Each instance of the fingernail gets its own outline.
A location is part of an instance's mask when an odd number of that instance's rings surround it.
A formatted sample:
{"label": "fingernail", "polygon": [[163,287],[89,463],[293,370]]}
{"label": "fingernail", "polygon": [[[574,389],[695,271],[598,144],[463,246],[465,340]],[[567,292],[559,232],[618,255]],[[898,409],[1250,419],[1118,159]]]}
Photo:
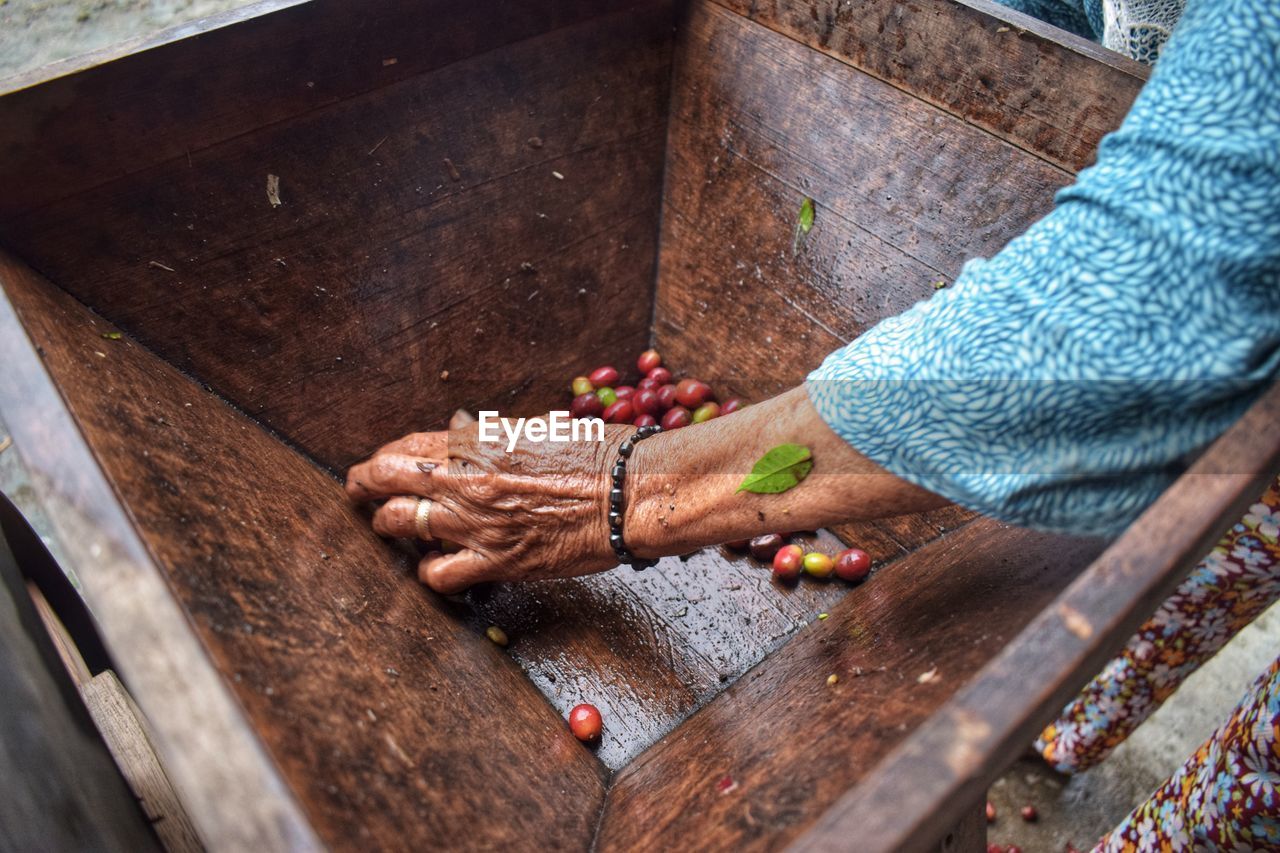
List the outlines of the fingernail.
{"label": "fingernail", "polygon": [[419,470],[424,473],[430,473],[437,467],[436,463],[425,461],[419,461],[416,463]]}

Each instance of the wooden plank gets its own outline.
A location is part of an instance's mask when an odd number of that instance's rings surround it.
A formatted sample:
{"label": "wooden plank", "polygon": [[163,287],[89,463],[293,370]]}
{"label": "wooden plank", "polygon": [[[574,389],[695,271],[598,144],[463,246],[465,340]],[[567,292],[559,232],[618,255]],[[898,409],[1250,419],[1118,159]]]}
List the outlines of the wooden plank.
{"label": "wooden plank", "polygon": [[36,585],[28,581],[26,585],[34,606],[67,673],[78,689],[93,678],[93,676],[67,630]]}
{"label": "wooden plank", "polygon": [[[529,382],[567,382],[564,353],[628,359],[648,343],[671,38],[671,4],[662,1],[559,30],[416,77],[115,180],[0,224],[2,238],[35,267],[326,465],[342,468],[398,434],[440,424],[455,407],[472,407]],[[265,190],[267,174],[279,175],[282,206],[273,209]]]}
{"label": "wooden plank", "polygon": [[[1009,238],[1050,210],[1052,195],[1070,176],[898,90],[707,1],[694,3],[683,35],[673,96],[656,323],[658,345],[694,370],[733,373],[723,383],[759,396],[793,385],[827,353],[886,317],[933,293],[933,282],[951,280],[968,257],[995,254]],[[801,243],[795,237],[800,203],[807,195],[816,201],[815,226]],[[702,327],[751,330],[725,336],[724,347],[701,347]]]}
{"label": "wooden plank", "polygon": [[875,564],[883,563],[906,555],[945,533],[958,528],[978,517],[977,513],[956,505],[952,505],[921,514],[847,523],[833,527],[831,531],[849,547],[857,547],[867,551]]}
{"label": "wooden plank", "polygon": [[[519,3],[482,2],[461,5],[444,0],[368,0],[355,4],[337,0],[266,0],[253,6],[186,24],[145,40],[0,83],[0,146],[0,222],[167,161],[181,161],[211,146],[410,78],[555,30],[640,5],[634,0],[531,0]],[[40,84],[47,77],[59,74],[69,75]]]}
{"label": "wooden plank", "polygon": [[1077,171],[1090,163],[1100,138],[1118,126],[1149,75],[1148,68],[1123,56],[989,0],[920,0],[906,7],[894,0],[871,0],[855,4],[842,0],[715,0],[722,5],[907,92],[1064,169]]}
{"label": "wooden plank", "polygon": [[169,853],[204,850],[196,831],[155,752],[146,720],[114,672],[107,670],[94,674],[90,672],[73,638],[37,586],[28,580],[27,589],[42,623],[93,722],[150,826]]}
{"label": "wooden plank", "polygon": [[849,833],[856,832],[865,850],[924,850],[924,842],[957,818],[961,802],[986,788],[1077,690],[1093,676],[1160,604],[1280,470],[1280,384],[1269,391],[1116,541],[944,706],[894,751],[862,784],[842,797],[795,847],[799,850],[844,850]]}
{"label": "wooden plank", "polygon": [[[478,846],[587,845],[604,791],[605,769],[568,732],[563,721],[506,655],[463,623],[450,605],[424,591],[404,561],[376,537],[345,500],[340,485],[273,437],[128,339],[103,340],[104,324],[67,295],[10,262],[0,278],[102,468],[119,494],[189,623],[153,645],[180,646],[193,629],[327,846],[339,848],[426,846],[464,835]],[[119,632],[106,638],[126,677],[157,651]],[[190,693],[181,706],[148,711],[150,720],[191,725],[190,712],[206,699]],[[273,793],[252,777],[222,782],[268,803]],[[189,794],[177,772],[174,780],[198,823],[214,805]],[[6,395],[6,419],[21,422],[37,412]],[[109,626],[120,627],[120,614],[91,596],[91,604]],[[76,566],[88,591],[103,579],[98,565]],[[184,660],[169,678],[188,684],[198,661]],[[14,427],[20,446],[40,452],[41,440]],[[49,480],[69,489],[78,481],[55,470]],[[213,776],[224,769],[203,763],[192,771]],[[167,768],[176,766],[172,750],[161,748]],[[309,846],[292,838],[271,847]],[[150,615],[130,614],[145,626]]]}
{"label": "wooden plank", "polygon": [[199,853],[205,849],[155,753],[143,717],[114,672],[107,670],[98,674],[81,686],[82,695],[97,728],[145,814],[149,823],[168,853]]}
{"label": "wooden plank", "polygon": [[19,566],[0,535],[0,696],[0,767],[0,849],[8,851],[49,850],[153,851],[161,850],[92,725],[26,593]]}
{"label": "wooden plank", "polygon": [[156,725],[157,745],[206,845],[213,850],[318,848],[319,843],[241,711],[191,631],[186,616],[173,599],[164,578],[132,526],[13,308],[12,295],[17,288],[43,286],[29,269],[0,252],[0,360],[7,366],[0,374],[0,405],[30,478],[30,486],[50,522],[58,550],[82,582],[84,595],[138,701]]}
{"label": "wooden plank", "polygon": [[[1098,542],[1034,533],[981,518],[882,570],[832,607],[829,618],[808,627],[620,773],[610,794],[598,841],[599,850],[662,849],[696,840],[700,850],[774,850],[797,836],[950,697],[1048,603],[1102,547]],[[850,839],[861,835],[846,826],[839,842],[846,850]],[[829,673],[840,677],[836,686],[826,684]]]}

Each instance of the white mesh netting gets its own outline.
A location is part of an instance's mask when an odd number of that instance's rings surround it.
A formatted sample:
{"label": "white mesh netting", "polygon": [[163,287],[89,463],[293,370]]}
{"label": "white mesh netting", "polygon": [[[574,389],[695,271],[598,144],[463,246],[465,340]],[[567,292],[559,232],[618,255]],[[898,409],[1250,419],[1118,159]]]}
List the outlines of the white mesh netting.
{"label": "white mesh netting", "polygon": [[1105,47],[1125,54],[1145,64],[1154,64],[1158,58],[1160,50],[1182,14],[1186,0],[1103,0],[1104,28],[1103,43]]}

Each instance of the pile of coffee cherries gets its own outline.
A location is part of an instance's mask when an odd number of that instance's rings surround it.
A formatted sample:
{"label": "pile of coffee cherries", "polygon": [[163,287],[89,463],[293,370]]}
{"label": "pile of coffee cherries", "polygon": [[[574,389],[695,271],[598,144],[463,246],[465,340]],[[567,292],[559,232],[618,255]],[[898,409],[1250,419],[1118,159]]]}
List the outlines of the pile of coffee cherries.
{"label": "pile of coffee cherries", "polygon": [[871,558],[865,551],[855,548],[845,549],[834,557],[818,551],[807,552],[799,545],[787,542],[793,534],[776,533],[759,536],[748,540],[739,540],[725,543],[725,547],[735,551],[748,552],[757,560],[771,565],[774,580],[783,583],[795,583],[803,573],[818,579],[826,579],[834,576],[851,583],[859,583],[867,577],[871,568]]}
{"label": "pile of coffee cherries", "polygon": [[711,386],[695,378],[676,379],[670,370],[663,366],[661,356],[656,350],[650,349],[639,355],[636,365],[640,378],[635,385],[619,384],[623,377],[616,368],[609,365],[598,367],[588,375],[575,377],[572,382],[573,399],[570,408],[573,418],[600,418],[610,424],[633,424],[637,427],[659,425],[665,430],[676,429],[732,413],[746,405],[740,398],[732,397],[719,404]]}

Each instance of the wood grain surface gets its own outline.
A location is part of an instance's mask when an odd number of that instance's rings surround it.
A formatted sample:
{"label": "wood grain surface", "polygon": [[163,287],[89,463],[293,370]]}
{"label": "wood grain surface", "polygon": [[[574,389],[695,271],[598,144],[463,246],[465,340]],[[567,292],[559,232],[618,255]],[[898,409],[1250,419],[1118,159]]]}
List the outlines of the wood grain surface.
{"label": "wood grain surface", "polygon": [[144,718],[114,672],[108,670],[99,673],[81,686],[81,694],[98,729],[145,815],[148,822],[168,853],[202,853],[205,849],[155,753]]}
{"label": "wood grain surface", "polygon": [[[488,407],[530,415],[571,376],[572,362],[631,358],[648,343],[672,32],[671,3],[651,2],[535,36],[160,162],[0,221],[0,240],[61,286],[324,464],[341,469],[403,432],[439,425],[454,409]],[[466,12],[416,48],[419,56],[450,40],[472,12]],[[219,97],[236,101],[247,83],[233,75]],[[270,204],[267,176],[278,176],[280,206]]]}
{"label": "wood grain surface", "polygon": [[644,0],[532,0],[459,4],[443,0],[311,0],[264,0],[246,8],[183,25],[144,43],[105,51],[90,68],[77,59],[40,70],[0,85],[0,184],[7,190],[0,199],[0,222],[169,161],[180,161],[218,144],[379,89],[562,28],[644,5]]}
{"label": "wood grain surface", "polygon": [[76,420],[192,625],[325,843],[336,848],[427,846],[464,835],[478,846],[587,845],[604,791],[605,769],[567,730],[563,721],[510,658],[466,625],[452,605],[430,595],[348,504],[337,481],[131,340],[102,338],[112,327],[48,283],[9,264],[0,278]]}
{"label": "wood grain surface", "polygon": [[[152,722],[166,768],[209,850],[313,849],[321,844],[249,722],[192,629],[187,616],[102,469],[42,357],[42,348],[31,340],[13,305],[13,293],[50,287],[24,265],[0,251],[0,363],[0,408],[29,478],[27,498],[40,504],[49,523],[50,548],[81,583],[81,590],[122,675]],[[28,543],[35,539],[25,524],[15,524],[7,500],[0,515],[7,537],[26,529]]]}
{"label": "wood grain surface", "polygon": [[893,0],[872,0],[855,4],[846,0],[715,0],[722,5],[942,109],[1066,170],[1077,171],[1091,162],[1100,137],[1118,126],[1149,75],[1149,69],[1125,56],[989,0],[920,0],[905,8]]}
{"label": "wood grain surface", "polygon": [[[1028,532],[981,518],[883,570],[834,605],[827,620],[815,622],[620,773],[611,791],[597,844],[600,850],[656,849],[775,850],[799,834],[925,720],[1029,622],[1101,549],[1101,543]],[[943,829],[921,843],[938,841],[948,830]],[[845,829],[844,847],[856,832]],[[831,673],[840,679],[834,686],[826,684]]]}
{"label": "wood grain surface", "polygon": [[[493,586],[471,591],[467,600],[475,607],[474,626],[498,625],[511,637],[510,651],[562,714],[581,702],[594,703],[603,713],[606,728],[596,754],[612,769],[620,769],[799,630],[841,599],[850,588],[839,582],[805,582],[789,589],[772,583],[769,568],[747,556],[712,547],[684,557],[663,558],[656,567],[639,573],[626,568],[576,580]],[[834,554],[843,547],[830,532],[797,536],[794,541]]]}
{"label": "wood grain surface", "polygon": [[[966,259],[994,254],[1013,236],[1051,209],[1053,194],[1071,175],[882,81],[705,0],[693,3],[681,37],[673,88],[656,323],[657,346],[713,383],[756,397],[795,385],[828,354],[888,315],[897,314],[934,292],[934,282],[951,282]],[[815,201],[814,226],[806,236],[797,233],[798,214],[805,196]]]}

